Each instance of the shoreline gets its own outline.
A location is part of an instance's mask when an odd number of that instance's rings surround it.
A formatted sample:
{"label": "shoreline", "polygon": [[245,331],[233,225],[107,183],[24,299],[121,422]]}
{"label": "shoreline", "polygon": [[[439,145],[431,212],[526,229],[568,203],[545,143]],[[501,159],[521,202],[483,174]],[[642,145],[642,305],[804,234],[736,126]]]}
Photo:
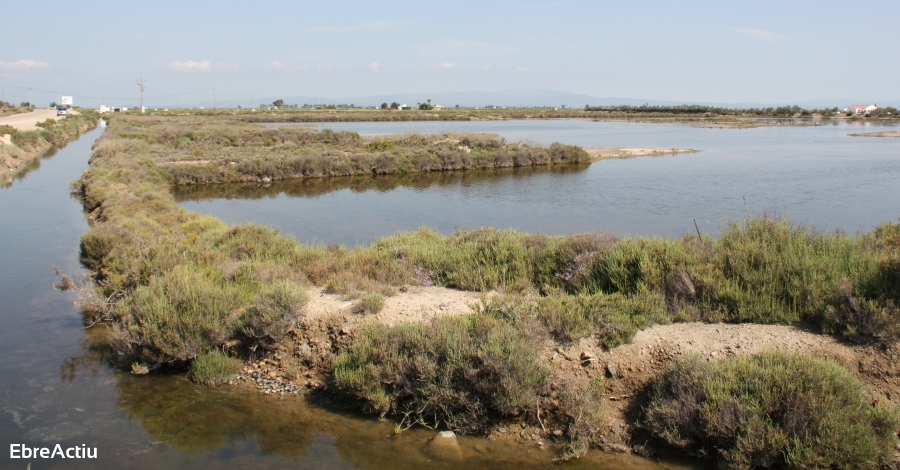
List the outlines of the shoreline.
{"label": "shoreline", "polygon": [[604,160],[617,159],[626,159],[642,157],[668,156],[674,156],[680,154],[685,154],[698,153],[702,151],[697,149],[655,148],[633,147],[594,147],[585,149],[591,157],[592,162]]}
{"label": "shoreline", "polygon": [[880,137],[895,138],[900,137],[900,131],[887,131],[885,132],[878,132],[858,133],[854,133],[848,134],[848,136],[859,137]]}

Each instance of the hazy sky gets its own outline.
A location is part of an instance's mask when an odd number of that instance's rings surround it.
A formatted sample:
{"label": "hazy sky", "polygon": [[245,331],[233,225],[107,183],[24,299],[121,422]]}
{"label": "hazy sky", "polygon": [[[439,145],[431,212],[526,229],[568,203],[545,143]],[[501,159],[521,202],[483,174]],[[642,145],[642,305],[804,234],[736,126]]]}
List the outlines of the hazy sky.
{"label": "hazy sky", "polygon": [[[136,78],[146,77],[148,98],[215,87],[219,99],[280,95],[339,97],[383,94],[540,88],[593,95],[705,102],[795,102],[820,98],[865,97],[872,100],[899,99],[900,1],[801,1],[705,2],[642,1],[474,2],[381,1],[377,2],[221,1],[135,2],[120,1],[5,1],[0,32],[0,83],[11,101],[13,86],[31,87],[84,97],[133,98],[139,95]],[[55,99],[55,94],[34,95],[38,105]],[[210,95],[205,92],[184,97],[185,102]]]}

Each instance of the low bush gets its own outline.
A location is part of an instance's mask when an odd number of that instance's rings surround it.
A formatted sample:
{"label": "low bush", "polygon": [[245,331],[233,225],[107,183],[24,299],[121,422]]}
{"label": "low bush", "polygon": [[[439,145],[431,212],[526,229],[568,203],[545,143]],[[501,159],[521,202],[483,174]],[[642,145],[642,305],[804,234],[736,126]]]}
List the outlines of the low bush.
{"label": "low bush", "polygon": [[191,364],[188,375],[191,380],[202,385],[215,386],[226,382],[234,378],[240,371],[243,365],[240,360],[227,356],[219,351],[212,351],[198,356]]}
{"label": "low bush", "polygon": [[475,307],[484,314],[512,321],[516,323],[538,320],[553,334],[560,340],[573,341],[593,335],[598,343],[609,348],[630,342],[634,335],[640,330],[656,324],[663,324],[671,322],[661,295],[650,293],[640,296],[626,296],[617,293],[613,294],[599,293],[595,294],[563,295],[550,295],[536,298],[512,295],[496,296],[484,300],[483,305]]}
{"label": "low bush", "polygon": [[278,280],[271,283],[267,283],[260,289],[256,299],[248,310],[243,328],[243,334],[249,339],[248,346],[254,348],[261,345],[263,349],[270,349],[298,324],[304,312],[303,308],[308,300],[307,293],[294,283],[283,280]]}
{"label": "low bush", "polygon": [[369,293],[362,296],[352,309],[354,313],[363,314],[372,314],[380,312],[383,308],[385,303],[385,297],[378,293]]}
{"label": "low bush", "polygon": [[791,468],[874,468],[891,456],[898,443],[897,430],[900,426],[900,414],[894,404],[873,406],[859,383],[849,372],[832,362],[797,353],[772,351],[749,357],[738,356],[715,362],[707,362],[695,357],[678,361],[672,365],[655,388],[643,421],[644,428],[670,445],[694,454],[714,458],[725,468],[765,468],[776,466]]}
{"label": "low bush", "polygon": [[530,328],[516,327],[503,320],[484,315],[471,314],[455,317],[440,317],[429,323],[406,324],[393,327],[373,324],[348,348],[339,354],[334,364],[334,380],[339,391],[362,401],[368,411],[399,417],[406,426],[417,423],[444,427],[461,432],[478,431],[486,422],[490,412],[514,416],[534,406],[545,387],[549,373],[546,365],[536,360],[544,330],[534,323]]}

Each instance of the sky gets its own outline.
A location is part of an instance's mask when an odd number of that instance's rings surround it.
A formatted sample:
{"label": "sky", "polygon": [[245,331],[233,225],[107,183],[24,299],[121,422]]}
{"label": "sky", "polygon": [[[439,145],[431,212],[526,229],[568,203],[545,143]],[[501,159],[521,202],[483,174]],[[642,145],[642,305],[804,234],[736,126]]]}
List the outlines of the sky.
{"label": "sky", "polygon": [[56,93],[76,96],[76,105],[99,102],[134,104],[141,93],[136,80],[144,77],[149,107],[211,100],[213,87],[219,100],[301,95],[337,98],[386,94],[543,89],[591,95],[694,102],[744,103],[748,102],[789,103],[827,98],[859,97],[874,101],[899,99],[900,67],[896,21],[900,16],[900,1],[797,1],[709,2],[641,1],[463,1],[447,2],[399,1],[177,1],[130,2],[92,1],[5,2],[0,36],[0,85],[8,102],[18,86],[20,101],[27,100],[27,86],[33,89],[35,104],[56,100]]}

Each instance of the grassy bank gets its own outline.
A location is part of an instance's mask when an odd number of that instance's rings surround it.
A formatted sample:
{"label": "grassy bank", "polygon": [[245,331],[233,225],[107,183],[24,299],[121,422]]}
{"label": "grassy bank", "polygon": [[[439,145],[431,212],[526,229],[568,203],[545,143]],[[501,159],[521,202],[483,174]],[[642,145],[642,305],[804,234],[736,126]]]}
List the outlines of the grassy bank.
{"label": "grassy bank", "polygon": [[[395,417],[401,422],[445,426],[465,432],[481,429],[489,416],[518,416],[550,409],[573,443],[573,455],[596,442],[603,416],[590,383],[553,384],[537,352],[546,341],[569,342],[590,336],[608,348],[630,341],[636,332],[651,325],[686,320],[770,323],[815,322],[829,332],[863,343],[894,343],[900,333],[900,225],[888,223],[867,234],[823,233],[782,220],[760,217],[729,225],[716,239],[617,238],[600,234],[545,236],[506,230],[483,229],[443,235],[427,229],[392,236],[359,248],[300,244],[258,224],[229,227],[219,219],[183,210],[173,201],[172,185],[399,171],[407,172],[563,163],[578,163],[584,151],[557,143],[546,148],[505,142],[492,136],[411,135],[365,140],[353,133],[264,128],[211,118],[115,118],[95,147],[90,168],[76,184],[90,213],[91,229],[82,239],[82,262],[96,273],[97,289],[82,302],[87,322],[109,322],[113,332],[111,357],[124,366],[151,369],[167,365],[185,366],[204,358],[192,372],[201,382],[218,383],[216,370],[234,371],[216,350],[238,357],[273,349],[305,321],[306,288],[313,284],[352,298],[368,299],[359,315],[378,310],[378,300],[408,285],[434,285],[466,290],[501,292],[472,315],[425,324],[398,326],[371,325],[338,350],[333,365],[325,364],[338,391],[371,411]],[[432,163],[427,169],[415,166],[416,157]],[[556,393],[552,408],[539,403]]]}
{"label": "grassy bank", "polygon": [[50,119],[38,124],[39,129],[30,131],[19,131],[10,126],[0,126],[0,136],[10,134],[12,146],[0,144],[0,179],[9,180],[19,172],[27,167],[27,163],[38,157],[53,146],[61,146],[84,131],[95,127],[99,119],[99,114],[90,110],[83,110],[78,114],[72,114],[58,121]]}

